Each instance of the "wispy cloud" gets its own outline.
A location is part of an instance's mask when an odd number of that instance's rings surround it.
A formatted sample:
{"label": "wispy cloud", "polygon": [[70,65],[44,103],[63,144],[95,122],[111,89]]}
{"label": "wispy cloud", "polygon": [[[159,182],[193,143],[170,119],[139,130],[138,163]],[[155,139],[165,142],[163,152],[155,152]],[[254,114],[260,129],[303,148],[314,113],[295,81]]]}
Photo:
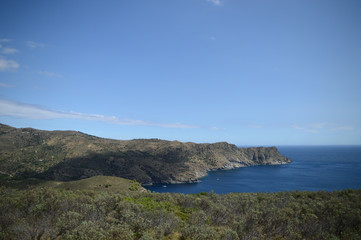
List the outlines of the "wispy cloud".
{"label": "wispy cloud", "polygon": [[226,128],[222,128],[214,126],[213,126],[209,128],[210,130],[217,131],[222,131],[226,130]]}
{"label": "wispy cloud", "polygon": [[3,57],[0,56],[0,71],[13,71],[19,68],[20,65],[15,61],[13,60],[8,60],[7,58]]}
{"label": "wispy cloud", "polygon": [[3,38],[2,39],[1,37],[0,42],[11,42],[11,39]]}
{"label": "wispy cloud", "polygon": [[0,82],[0,87],[6,88],[10,88],[14,86],[11,85],[6,83]]}
{"label": "wispy cloud", "polygon": [[33,49],[36,48],[40,47],[44,47],[44,44],[35,42],[33,41],[27,41],[26,44],[28,47]]}
{"label": "wispy cloud", "polygon": [[318,122],[310,124],[310,127],[314,129],[321,129],[326,127],[330,125],[329,123],[323,122]]}
{"label": "wispy cloud", "polygon": [[1,53],[6,54],[13,54],[19,52],[17,49],[13,48],[5,47],[6,48],[1,48]]}
{"label": "wispy cloud", "polygon": [[356,129],[352,126],[345,125],[343,126],[338,126],[337,124],[322,122],[317,122],[319,123],[314,123],[306,125],[303,125],[293,124],[291,127],[295,129],[300,130],[307,132],[316,134],[320,132],[321,131],[331,131],[329,130],[336,131],[351,131]]}
{"label": "wispy cloud", "polygon": [[0,115],[4,116],[8,116],[21,118],[34,119],[78,119],[99,121],[113,124],[122,125],[145,126],[152,126],[166,128],[199,128],[198,126],[190,125],[179,123],[162,123],[145,121],[141,120],[127,119],[123,119],[113,116],[109,116],[94,114],[81,113],[70,111],[60,111],[48,109],[42,106],[20,103],[13,101],[6,100],[0,99]]}
{"label": "wispy cloud", "polygon": [[5,54],[13,54],[19,52],[17,49],[9,47],[3,47],[2,43],[1,45],[0,43],[0,53]]}
{"label": "wispy cloud", "polygon": [[318,131],[312,128],[298,125],[297,124],[294,124],[290,126],[295,129],[304,131],[310,133],[318,133]]}
{"label": "wispy cloud", "polygon": [[221,0],[206,0],[209,2],[213,3],[214,5],[218,5],[219,6],[223,4],[223,1]]}
{"label": "wispy cloud", "polygon": [[252,128],[262,128],[265,126],[253,124],[248,124],[247,127]]}
{"label": "wispy cloud", "polygon": [[38,74],[49,77],[53,77],[62,78],[63,76],[63,75],[47,71],[39,71]]}
{"label": "wispy cloud", "polygon": [[338,126],[340,127],[336,127],[332,128],[332,130],[337,131],[350,131],[355,130],[355,127],[351,126]]}

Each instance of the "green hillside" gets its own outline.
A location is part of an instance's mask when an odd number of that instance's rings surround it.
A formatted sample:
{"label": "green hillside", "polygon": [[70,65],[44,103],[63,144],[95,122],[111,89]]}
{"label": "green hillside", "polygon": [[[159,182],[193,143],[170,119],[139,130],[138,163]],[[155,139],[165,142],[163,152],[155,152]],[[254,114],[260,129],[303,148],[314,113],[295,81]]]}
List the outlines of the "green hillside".
{"label": "green hillside", "polygon": [[103,176],[99,175],[85,179],[73,181],[58,181],[37,179],[13,180],[0,181],[0,185],[7,187],[23,190],[26,189],[40,187],[46,187],[54,189],[62,190],[83,191],[92,191],[99,192],[104,191],[115,192],[138,191],[147,191],[138,182],[118,177],[108,176]]}
{"label": "green hillside", "polygon": [[210,144],[183,143],[176,141],[168,141],[156,139],[139,139],[124,141],[101,138],[74,131],[45,131],[28,128],[14,128],[0,123],[0,178],[5,179],[16,179],[37,178],[64,181],[77,180],[99,175],[116,176],[138,181],[142,183],[170,183],[193,182],[206,175],[208,171],[265,164],[285,164],[291,162],[288,158],[281,155],[275,147],[265,148],[261,147],[255,148],[239,148],[235,145],[222,142]]}

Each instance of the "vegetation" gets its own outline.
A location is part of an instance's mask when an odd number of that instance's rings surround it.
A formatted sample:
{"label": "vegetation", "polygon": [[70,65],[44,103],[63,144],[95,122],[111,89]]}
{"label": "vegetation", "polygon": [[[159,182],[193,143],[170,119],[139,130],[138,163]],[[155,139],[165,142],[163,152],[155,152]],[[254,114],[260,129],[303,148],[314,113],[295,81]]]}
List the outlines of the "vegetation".
{"label": "vegetation", "polygon": [[200,239],[341,239],[361,239],[361,190],[347,190],[331,192],[299,192],[261,193],[236,193],[221,195],[211,193],[185,194],[156,193],[133,191],[122,192],[100,191],[76,191],[38,187],[25,190],[18,190],[2,187],[0,191],[0,239],[123,239],[127,240],[140,239]]}
{"label": "vegetation", "polygon": [[72,191],[80,190],[93,191],[97,192],[102,191],[121,192],[130,191],[146,191],[146,189],[142,187],[140,183],[135,180],[130,180],[118,177],[108,176],[103,176],[99,175],[85,179],[73,181],[50,181],[39,179],[10,180],[0,180],[0,186],[2,186],[24,190],[29,188],[38,187],[45,187],[62,190],[74,190]]}
{"label": "vegetation", "polygon": [[43,131],[30,128],[14,128],[0,123],[0,179],[17,179],[38,178],[64,181],[77,180],[99,175],[123,177],[129,179],[134,179],[142,183],[163,183],[192,182],[205,175],[208,170],[265,164],[281,164],[291,162],[288,158],[281,155],[275,147],[267,148],[241,148],[224,142],[211,144],[184,143],[176,141],[167,141],[156,139],[140,139],[124,141],[100,138],[75,131]]}
{"label": "vegetation", "polygon": [[[361,190],[350,190],[327,192],[236,193],[221,195],[210,193],[189,194],[151,193],[142,188],[139,182],[184,182],[195,181],[209,170],[263,164],[283,164],[291,161],[287,158],[281,155],[276,148],[241,148],[227,143],[201,144],[164,141],[158,139],[122,141],[100,138],[73,131],[42,131],[30,128],[18,129],[0,124],[0,239],[111,239],[138,240],[161,239],[165,240],[216,239],[232,240],[237,239],[361,239]],[[62,183],[56,180],[69,180]]]}

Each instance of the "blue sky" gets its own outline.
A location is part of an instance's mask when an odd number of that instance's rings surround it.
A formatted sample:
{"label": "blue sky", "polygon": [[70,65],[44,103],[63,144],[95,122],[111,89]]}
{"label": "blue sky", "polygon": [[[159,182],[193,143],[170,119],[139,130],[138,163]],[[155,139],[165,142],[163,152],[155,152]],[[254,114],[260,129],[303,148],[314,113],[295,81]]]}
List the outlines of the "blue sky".
{"label": "blue sky", "polygon": [[0,122],[17,127],[31,127],[48,130],[76,130],[103,137],[119,139],[150,138],[199,142],[225,141],[239,145],[304,145],[361,144],[361,2],[357,0],[187,0],[59,1],[27,1],[1,0],[0,5]]}

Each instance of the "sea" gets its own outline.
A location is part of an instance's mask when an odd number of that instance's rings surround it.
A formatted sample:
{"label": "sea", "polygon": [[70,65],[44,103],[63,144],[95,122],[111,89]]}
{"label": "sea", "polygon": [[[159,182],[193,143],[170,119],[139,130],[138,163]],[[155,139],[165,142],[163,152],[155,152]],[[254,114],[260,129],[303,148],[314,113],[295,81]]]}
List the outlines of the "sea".
{"label": "sea", "polygon": [[282,165],[268,165],[247,167],[229,170],[222,170],[209,172],[207,176],[201,179],[198,183],[155,185],[146,187],[149,191],[156,192],[188,193],[211,192],[222,194],[234,192],[258,192],[301,191],[329,191],[347,189],[361,189],[361,146],[279,146],[277,147],[281,154],[291,159],[293,163]]}

